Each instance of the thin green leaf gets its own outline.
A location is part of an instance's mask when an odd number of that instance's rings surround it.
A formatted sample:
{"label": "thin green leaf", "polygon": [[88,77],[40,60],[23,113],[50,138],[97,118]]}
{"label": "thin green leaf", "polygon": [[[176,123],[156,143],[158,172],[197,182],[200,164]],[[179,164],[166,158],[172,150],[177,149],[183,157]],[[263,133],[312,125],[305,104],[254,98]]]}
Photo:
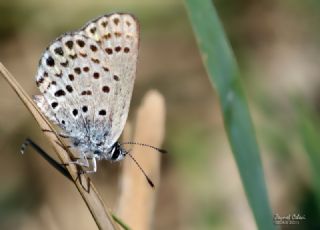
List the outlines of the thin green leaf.
{"label": "thin green leaf", "polygon": [[115,222],[116,222],[125,230],[131,230],[129,226],[128,226],[118,217],[114,214],[112,214],[112,216]]}
{"label": "thin green leaf", "polygon": [[320,162],[320,142],[319,144],[320,137],[319,130],[320,126],[319,123],[319,119],[315,115],[313,111],[306,105],[304,105],[300,102],[298,102],[297,105],[298,122],[299,132],[303,146],[309,158],[309,162],[311,167],[313,178],[314,187],[317,203],[318,210],[320,210],[320,166],[319,168]]}
{"label": "thin green leaf", "polygon": [[194,0],[185,0],[187,9],[200,49],[205,66],[212,84],[217,90],[222,108],[225,127],[229,140],[240,174],[248,200],[255,218],[258,229],[275,229],[272,220],[272,213],[269,204],[259,150],[257,143],[246,100],[241,86],[240,75],[235,59],[223,29],[211,0],[204,0],[200,1]]}

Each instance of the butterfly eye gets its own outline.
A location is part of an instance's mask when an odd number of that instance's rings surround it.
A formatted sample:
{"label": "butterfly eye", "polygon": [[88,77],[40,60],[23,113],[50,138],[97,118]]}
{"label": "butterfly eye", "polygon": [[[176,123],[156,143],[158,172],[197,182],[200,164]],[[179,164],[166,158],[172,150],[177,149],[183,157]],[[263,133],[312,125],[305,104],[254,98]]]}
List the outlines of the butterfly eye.
{"label": "butterfly eye", "polygon": [[112,160],[116,160],[119,156],[121,153],[122,152],[120,148],[115,148],[113,152],[112,150],[112,154],[111,158]]}

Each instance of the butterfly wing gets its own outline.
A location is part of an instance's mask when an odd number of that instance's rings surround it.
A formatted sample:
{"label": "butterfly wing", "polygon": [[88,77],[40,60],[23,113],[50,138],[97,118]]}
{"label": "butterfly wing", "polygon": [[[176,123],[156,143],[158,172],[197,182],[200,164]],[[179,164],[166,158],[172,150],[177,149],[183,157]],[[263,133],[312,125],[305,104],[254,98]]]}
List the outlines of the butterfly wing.
{"label": "butterfly wing", "polygon": [[[132,15],[126,14],[113,14],[100,17],[87,24],[83,29],[85,35],[98,42],[101,48],[105,53],[103,60],[107,69],[107,73],[104,77],[100,79],[100,89],[99,93],[101,94],[97,103],[97,114],[95,120],[95,129],[102,127],[107,141],[112,145],[118,139],[122,132],[127,119],[135,78],[138,53],[139,39],[139,26],[137,21]],[[100,113],[105,111],[105,115],[101,117]]]}
{"label": "butterfly wing", "polygon": [[88,137],[95,139],[94,135],[103,136],[110,146],[119,138],[126,122],[135,78],[138,52],[139,32],[138,23],[133,16],[126,14],[113,14],[100,17],[90,22],[81,30],[61,36],[48,47],[41,58],[36,79],[37,85],[43,94],[36,97],[36,103],[49,119],[55,122],[69,135],[80,139]]}

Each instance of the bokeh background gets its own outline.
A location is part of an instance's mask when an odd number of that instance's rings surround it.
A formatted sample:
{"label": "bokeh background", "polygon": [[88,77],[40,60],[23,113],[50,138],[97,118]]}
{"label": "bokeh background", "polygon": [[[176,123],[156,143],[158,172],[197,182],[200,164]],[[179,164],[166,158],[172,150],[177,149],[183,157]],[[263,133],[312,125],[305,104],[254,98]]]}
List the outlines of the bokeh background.
{"label": "bokeh background", "polygon": [[[183,1],[162,0],[90,1],[45,1],[1,0],[0,5],[0,60],[13,74],[30,95],[38,93],[34,78],[41,53],[52,40],[64,32],[77,29],[90,19],[109,12],[131,12],[139,18],[141,25],[141,45],[137,77],[129,116],[129,120],[134,119],[136,109],[147,90],[156,88],[165,96],[167,109],[166,136],[164,146],[171,153],[162,158],[162,176],[158,196],[154,229],[256,229],[254,219],[247,202],[238,171],[224,130],[218,98],[207,77]],[[216,7],[238,61],[242,75],[242,82],[249,104],[261,152],[269,197],[273,213],[281,215],[298,214],[307,218],[298,225],[281,227],[283,229],[316,229],[320,227],[319,211],[320,203],[319,181],[320,147],[319,141],[320,83],[320,34],[319,27],[320,3],[315,0],[300,1],[296,0],[214,0]],[[32,117],[5,81],[0,79],[0,229],[96,229],[95,223],[80,196],[73,185],[30,150],[23,157],[19,153],[20,145],[29,136],[49,152],[53,152]],[[99,170],[93,178],[105,202],[111,206],[115,204],[118,191],[119,164],[99,162]]]}

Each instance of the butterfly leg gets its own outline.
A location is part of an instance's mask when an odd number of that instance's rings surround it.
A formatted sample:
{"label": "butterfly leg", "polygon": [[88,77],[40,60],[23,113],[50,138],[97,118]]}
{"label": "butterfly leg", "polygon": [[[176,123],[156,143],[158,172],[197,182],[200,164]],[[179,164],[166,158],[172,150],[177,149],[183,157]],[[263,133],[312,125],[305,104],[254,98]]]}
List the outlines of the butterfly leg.
{"label": "butterfly leg", "polygon": [[63,164],[66,166],[68,166],[70,164],[74,164],[82,167],[89,168],[90,166],[88,159],[85,157],[83,158],[81,158],[74,161],[70,161],[70,162]]}
{"label": "butterfly leg", "polygon": [[[60,137],[65,138],[70,138],[70,136],[66,134],[62,133],[57,133]],[[56,134],[54,131],[45,129],[42,129],[43,132],[48,132]]]}
{"label": "butterfly leg", "polygon": [[[74,164],[81,166],[81,167],[90,168],[90,165],[89,160],[92,164],[92,170],[84,170],[80,173],[86,174],[95,173],[97,170],[97,166],[96,159],[95,157],[88,159],[88,158],[85,157],[80,160],[72,161],[65,164],[65,165]],[[81,161],[82,159],[82,163]],[[84,159],[84,163],[83,161]]]}
{"label": "butterfly leg", "polygon": [[23,155],[26,149],[29,145],[52,166],[69,179],[73,181],[72,178],[67,170],[63,165],[59,163],[49,155],[39,146],[34,142],[30,139],[28,137],[22,145],[20,151]]}
{"label": "butterfly leg", "polygon": [[94,156],[91,160],[92,166],[92,170],[83,171],[83,173],[87,174],[94,173],[97,171],[97,166],[96,159]]}

